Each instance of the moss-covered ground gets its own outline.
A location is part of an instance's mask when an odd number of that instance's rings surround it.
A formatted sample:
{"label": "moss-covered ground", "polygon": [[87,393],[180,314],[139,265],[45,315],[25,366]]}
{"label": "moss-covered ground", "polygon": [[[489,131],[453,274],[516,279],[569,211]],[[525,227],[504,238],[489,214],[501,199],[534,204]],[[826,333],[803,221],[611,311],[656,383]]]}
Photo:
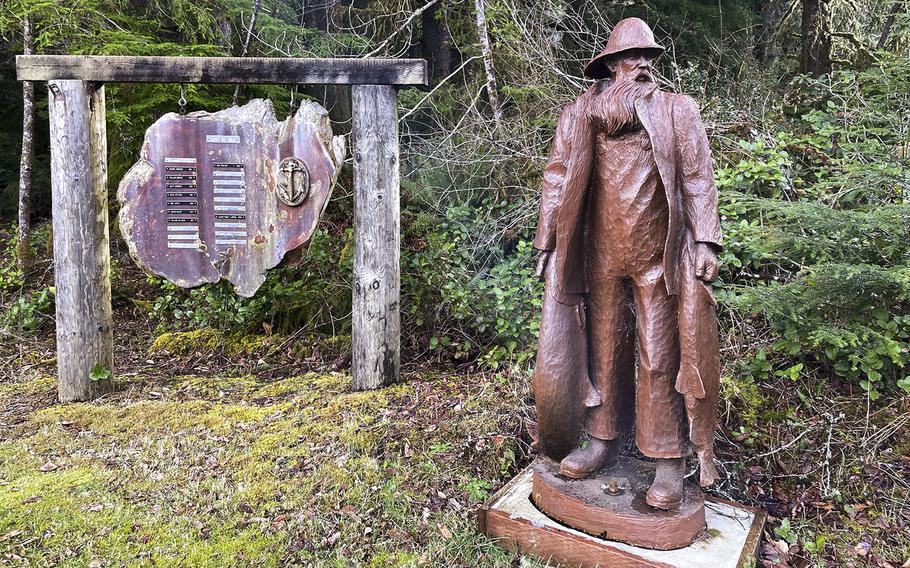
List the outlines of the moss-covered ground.
{"label": "moss-covered ground", "polygon": [[[499,548],[476,530],[476,508],[532,458],[523,422],[534,412],[525,373],[451,373],[405,370],[401,384],[370,392],[351,392],[341,340],[275,336],[225,337],[205,331],[167,334],[145,344],[126,342],[119,347],[116,391],[92,403],[57,404],[52,340],[5,345],[3,356],[19,366],[0,381],[0,564],[42,566],[530,566],[541,565]],[[866,408],[861,399],[797,384],[790,390],[724,377],[718,446],[722,479],[713,493],[766,509],[771,515],[760,562],[763,566],[904,566],[910,551],[907,530],[907,473],[910,469],[907,400]]]}
{"label": "moss-covered ground", "polygon": [[[478,505],[532,459],[524,424],[534,414],[527,373],[446,372],[406,367],[401,384],[370,392],[351,392],[344,338],[297,336],[221,336],[209,330],[159,335],[122,326],[117,337],[116,391],[92,403],[57,404],[53,335],[0,342],[0,565],[33,566],[542,566],[498,547],[476,530]],[[829,387],[774,379],[762,381],[724,376],[717,446],[722,479],[712,493],[765,509],[771,516],[758,566],[909,566],[910,415],[907,398],[871,405],[863,397]]]}
{"label": "moss-covered ground", "polygon": [[[475,514],[478,504],[527,460],[521,410],[526,404],[526,386],[485,374],[449,375],[410,372],[402,384],[371,392],[352,392],[345,372],[307,372],[278,378],[209,372],[174,375],[129,373],[117,381],[117,392],[91,403],[56,404],[52,365],[36,365],[0,384],[0,563],[45,566],[353,566],[437,566],[441,561],[462,566],[511,566],[514,556],[476,533]],[[164,349],[159,339],[152,351]]]}

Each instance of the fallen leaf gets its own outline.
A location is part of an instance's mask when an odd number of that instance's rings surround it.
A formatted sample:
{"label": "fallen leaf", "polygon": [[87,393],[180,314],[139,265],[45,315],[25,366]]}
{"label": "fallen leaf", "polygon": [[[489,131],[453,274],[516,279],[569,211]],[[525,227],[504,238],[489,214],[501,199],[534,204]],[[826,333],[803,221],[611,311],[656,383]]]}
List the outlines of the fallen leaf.
{"label": "fallen leaf", "polygon": [[341,532],[336,532],[322,542],[324,546],[333,546],[339,540],[341,536]]}
{"label": "fallen leaf", "polygon": [[444,539],[449,540],[453,539],[452,538],[452,534],[448,528],[444,525],[438,522],[437,526],[440,532]]}
{"label": "fallen leaf", "polygon": [[13,538],[21,534],[22,534],[23,531],[19,530],[14,530],[12,531],[7,533],[1,536],[0,537],[0,542],[4,542]]}
{"label": "fallen leaf", "polygon": [[868,543],[863,541],[856,544],[853,548],[853,552],[859,556],[864,557],[868,555],[871,549],[871,545]]}
{"label": "fallen leaf", "polygon": [[749,438],[751,436],[751,432],[746,431],[733,436],[734,441],[738,442],[742,442]]}

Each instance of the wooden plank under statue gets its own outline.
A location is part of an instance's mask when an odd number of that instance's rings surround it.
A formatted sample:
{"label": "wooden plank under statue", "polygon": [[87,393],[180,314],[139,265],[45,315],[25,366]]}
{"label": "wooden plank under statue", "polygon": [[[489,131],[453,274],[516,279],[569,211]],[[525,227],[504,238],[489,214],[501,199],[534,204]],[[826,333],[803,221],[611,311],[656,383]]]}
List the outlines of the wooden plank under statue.
{"label": "wooden plank under statue", "polygon": [[250,298],[264,281],[266,271],[283,261],[301,257],[327,204],[344,155],[344,137],[333,136],[326,110],[316,103],[305,101],[295,115],[279,123],[269,100],[256,99],[240,107],[234,107],[214,113],[166,114],[147,130],[139,161],[128,172],[119,185],[120,227],[133,258],[146,271],[186,288],[226,279],[232,283],[237,294]]}

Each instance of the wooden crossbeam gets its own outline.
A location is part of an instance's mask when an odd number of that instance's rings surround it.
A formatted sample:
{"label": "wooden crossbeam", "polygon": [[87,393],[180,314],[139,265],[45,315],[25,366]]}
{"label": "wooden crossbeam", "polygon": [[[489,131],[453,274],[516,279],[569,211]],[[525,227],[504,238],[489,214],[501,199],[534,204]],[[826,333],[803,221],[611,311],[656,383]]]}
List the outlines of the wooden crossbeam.
{"label": "wooden crossbeam", "polygon": [[17,79],[33,81],[63,80],[70,79],[97,82],[233,83],[256,84],[323,84],[417,86],[427,85],[426,60],[419,59],[366,58],[362,59],[221,57],[36,55],[17,55],[16,59]]}

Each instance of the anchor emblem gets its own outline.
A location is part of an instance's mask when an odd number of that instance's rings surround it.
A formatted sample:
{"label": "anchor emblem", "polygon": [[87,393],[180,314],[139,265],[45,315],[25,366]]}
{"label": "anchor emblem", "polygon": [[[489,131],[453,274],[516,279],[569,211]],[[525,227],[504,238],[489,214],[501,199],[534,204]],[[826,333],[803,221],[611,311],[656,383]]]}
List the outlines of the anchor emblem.
{"label": "anchor emblem", "polygon": [[279,165],[279,182],[277,186],[277,195],[280,201],[288,206],[298,206],[305,200],[309,193],[310,189],[309,173],[305,164],[298,158],[289,157],[282,160]]}

